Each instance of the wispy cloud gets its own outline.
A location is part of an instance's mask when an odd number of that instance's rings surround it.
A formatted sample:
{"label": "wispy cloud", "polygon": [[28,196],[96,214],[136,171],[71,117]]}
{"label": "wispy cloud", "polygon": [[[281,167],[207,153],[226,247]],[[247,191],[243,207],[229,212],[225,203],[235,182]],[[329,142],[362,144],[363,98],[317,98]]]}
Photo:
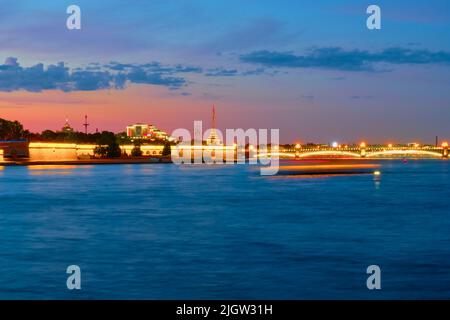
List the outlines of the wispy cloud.
{"label": "wispy cloud", "polygon": [[397,47],[389,48],[379,52],[371,52],[363,50],[348,50],[338,47],[313,48],[304,55],[298,55],[292,52],[262,51],[256,51],[239,56],[242,62],[262,65],[266,67],[279,68],[317,68],[347,71],[377,71],[377,65],[381,63],[397,65],[408,64],[415,65],[438,64],[450,65],[450,52],[442,51],[433,52],[428,50],[421,50]]}
{"label": "wispy cloud", "polygon": [[216,68],[217,69],[212,69],[208,70],[205,74],[205,76],[216,77],[226,77],[235,76],[239,75],[239,74],[238,70],[234,69],[230,69]]}
{"label": "wispy cloud", "polygon": [[273,71],[272,73],[265,72],[267,71],[263,68],[259,68],[250,70],[240,71],[236,69],[215,68],[213,69],[208,69],[204,74],[205,76],[210,77],[231,77],[242,76],[240,77],[253,76],[266,74],[269,75],[273,75]]}

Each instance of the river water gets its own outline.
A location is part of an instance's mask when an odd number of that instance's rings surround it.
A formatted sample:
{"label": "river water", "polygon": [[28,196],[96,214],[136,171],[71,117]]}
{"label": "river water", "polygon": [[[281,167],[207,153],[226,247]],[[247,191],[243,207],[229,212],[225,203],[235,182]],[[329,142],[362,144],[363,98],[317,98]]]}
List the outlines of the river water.
{"label": "river water", "polygon": [[[450,298],[450,162],[443,160],[412,160],[405,164],[398,160],[382,162],[380,181],[376,181],[372,174],[313,178],[259,176],[258,169],[247,165],[213,166],[180,166],[165,164],[38,167],[0,167],[0,298],[7,299],[335,299],[364,299]],[[81,269],[81,290],[68,290],[66,286],[66,267],[77,264]],[[368,265],[380,265],[382,290],[369,291],[366,286]]]}

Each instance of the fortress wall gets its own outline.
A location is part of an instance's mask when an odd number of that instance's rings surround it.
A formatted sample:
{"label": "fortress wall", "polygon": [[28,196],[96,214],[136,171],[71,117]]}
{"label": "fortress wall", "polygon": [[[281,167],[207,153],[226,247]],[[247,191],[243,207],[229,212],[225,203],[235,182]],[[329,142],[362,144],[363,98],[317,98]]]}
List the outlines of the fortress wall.
{"label": "fortress wall", "polygon": [[[96,145],[81,145],[66,143],[50,143],[41,142],[37,143],[30,143],[29,146],[30,161],[69,161],[83,159],[88,159],[93,156]],[[161,156],[164,146],[162,145],[142,145],[141,149],[144,156]],[[135,145],[124,145],[120,147],[127,155],[131,155],[131,152]]]}
{"label": "fortress wall", "polygon": [[59,161],[78,160],[76,144],[52,143],[30,143],[29,146],[30,161]]}
{"label": "fortress wall", "polygon": [[[164,147],[163,145],[143,145],[140,147],[142,152],[143,156],[161,156],[163,151]],[[122,146],[121,147],[122,151],[125,151],[127,155],[131,155],[131,152],[134,147],[134,145],[124,145]]]}

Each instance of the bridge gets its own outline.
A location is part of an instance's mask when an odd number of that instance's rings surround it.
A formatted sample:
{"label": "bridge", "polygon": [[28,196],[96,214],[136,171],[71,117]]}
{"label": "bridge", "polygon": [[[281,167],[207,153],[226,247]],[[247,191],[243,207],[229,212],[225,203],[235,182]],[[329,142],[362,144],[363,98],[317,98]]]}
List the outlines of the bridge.
{"label": "bridge", "polygon": [[278,152],[273,151],[268,154],[260,154],[260,156],[274,154],[278,154],[280,158],[294,158],[298,159],[305,158],[317,158],[321,157],[330,158],[382,158],[405,157],[438,158],[449,158],[448,142],[445,142],[439,147],[427,145],[422,146],[417,144],[407,145],[367,145],[363,142],[358,146],[340,146],[334,147],[321,145],[317,146],[303,146],[297,145],[294,147],[281,147],[280,145]]}

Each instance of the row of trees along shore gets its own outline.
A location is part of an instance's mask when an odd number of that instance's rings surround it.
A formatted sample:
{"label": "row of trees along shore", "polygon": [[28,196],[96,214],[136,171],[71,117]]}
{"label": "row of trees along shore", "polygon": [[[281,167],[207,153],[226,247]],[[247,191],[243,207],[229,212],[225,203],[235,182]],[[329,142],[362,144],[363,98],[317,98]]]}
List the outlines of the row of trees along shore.
{"label": "row of trees along shore", "polygon": [[120,145],[131,144],[135,144],[131,156],[142,156],[142,152],[140,146],[144,144],[149,144],[158,145],[165,144],[162,155],[166,156],[170,155],[171,145],[169,142],[161,140],[150,141],[138,140],[133,141],[123,132],[117,134],[107,131],[92,133],[85,133],[72,130],[65,130],[59,131],[45,130],[40,133],[33,133],[25,129],[21,123],[17,121],[10,121],[0,118],[0,140],[4,140],[8,141],[15,140],[27,140],[31,142],[54,142],[65,143],[88,144],[93,144],[98,145],[93,152],[98,156],[108,158],[113,158],[122,156],[121,152]]}

